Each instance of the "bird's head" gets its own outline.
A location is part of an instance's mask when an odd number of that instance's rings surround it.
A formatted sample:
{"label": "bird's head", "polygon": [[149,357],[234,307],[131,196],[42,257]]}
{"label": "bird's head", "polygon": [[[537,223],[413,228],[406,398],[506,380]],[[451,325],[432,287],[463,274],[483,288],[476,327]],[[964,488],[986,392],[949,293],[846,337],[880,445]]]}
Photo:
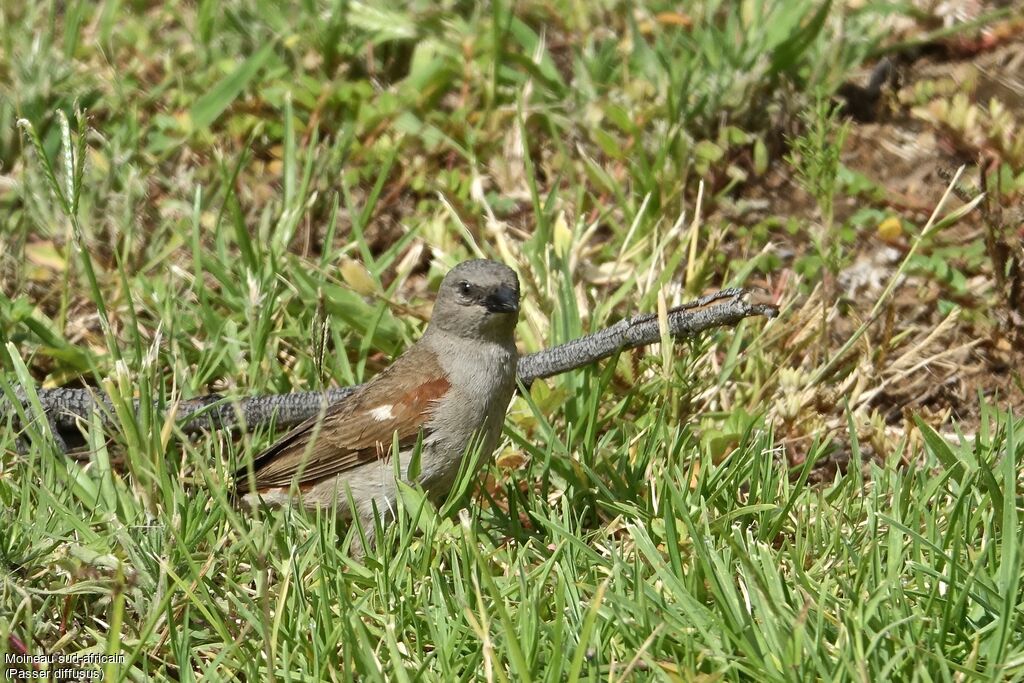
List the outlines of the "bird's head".
{"label": "bird's head", "polygon": [[435,304],[430,326],[460,337],[506,343],[512,340],[519,313],[519,283],[515,272],[506,265],[494,261],[481,259],[463,262],[452,269],[442,281]]}

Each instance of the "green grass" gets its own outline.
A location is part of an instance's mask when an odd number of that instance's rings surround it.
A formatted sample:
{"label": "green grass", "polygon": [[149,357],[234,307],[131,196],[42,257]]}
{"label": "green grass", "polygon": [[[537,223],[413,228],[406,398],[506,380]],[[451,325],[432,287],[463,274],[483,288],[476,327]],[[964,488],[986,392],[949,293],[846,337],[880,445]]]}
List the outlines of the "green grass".
{"label": "green grass", "polygon": [[[851,193],[822,102],[880,42],[894,5],[869,3],[857,11],[815,2],[708,2],[674,5],[557,2],[405,4],[246,1],[157,4],[112,1],[4,4],[0,17],[0,193],[0,391],[85,382],[111,395],[120,430],[87,429],[88,460],[76,463],[55,450],[41,422],[28,425],[29,448],[19,451],[15,428],[0,427],[0,658],[19,651],[122,655],[103,680],[915,680],[1024,680],[1024,610],[1021,503],[1024,421],[987,396],[976,399],[980,417],[969,426],[916,412],[893,438],[863,392],[880,381],[871,371],[918,342],[914,328],[886,336],[833,330],[823,312],[850,303],[821,299],[813,265],[785,294],[781,320],[757,321],[538,383],[512,404],[498,461],[443,513],[409,488],[377,550],[360,565],[347,558],[348,533],[332,517],[285,510],[248,515],[229,504],[228,475],[275,438],[270,429],[186,438],[167,417],[177,400],[216,391],[240,396],[363,382],[419,336],[433,288],[452,264],[480,253],[517,267],[526,297],[518,338],[527,352],[779,267],[769,247],[778,219],[740,227],[715,211],[787,158],[777,120],[807,124],[789,172],[815,186],[826,220],[798,217],[793,232],[833,275],[854,260],[853,223],[832,214],[834,195]],[[911,257],[939,259],[942,231],[964,214],[915,233]],[[888,305],[888,291],[866,305],[874,320]],[[136,415],[129,409],[136,396],[157,396]]]}

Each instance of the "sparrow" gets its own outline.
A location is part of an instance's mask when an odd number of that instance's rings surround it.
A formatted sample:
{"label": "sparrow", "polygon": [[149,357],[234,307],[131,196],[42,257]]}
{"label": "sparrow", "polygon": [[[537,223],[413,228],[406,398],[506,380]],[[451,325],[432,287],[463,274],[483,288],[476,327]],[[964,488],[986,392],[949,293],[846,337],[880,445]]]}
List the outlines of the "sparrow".
{"label": "sparrow", "polygon": [[[304,422],[254,458],[252,466],[239,469],[234,476],[236,491],[249,506],[262,502],[271,506],[296,505],[295,493],[305,509],[334,507],[345,521],[357,516],[369,546],[374,543],[375,513],[386,525],[398,495],[396,473],[408,483],[418,482],[433,501],[441,501],[452,488],[467,450],[479,442],[481,461],[492,454],[500,437],[505,414],[515,389],[518,355],[514,340],[520,302],[518,277],[511,268],[491,260],[470,260],[455,266],[441,282],[429,324],[421,338],[390,365],[342,402],[329,407],[323,415]],[[408,471],[418,442],[420,446],[418,474],[411,478]],[[358,537],[351,552],[360,556],[366,551]],[[392,461],[393,443],[398,441],[399,469]]]}

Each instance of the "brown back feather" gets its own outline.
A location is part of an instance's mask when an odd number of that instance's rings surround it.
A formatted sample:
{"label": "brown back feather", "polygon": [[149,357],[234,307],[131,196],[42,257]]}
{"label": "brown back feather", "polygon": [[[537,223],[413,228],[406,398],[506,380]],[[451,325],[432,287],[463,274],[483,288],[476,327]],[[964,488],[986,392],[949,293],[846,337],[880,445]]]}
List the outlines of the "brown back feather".
{"label": "brown back feather", "polygon": [[[299,472],[298,485],[303,488],[331,476],[335,476],[373,461],[388,457],[396,434],[401,448],[411,447],[430,418],[434,406],[448,391],[450,384],[434,354],[422,346],[414,346],[357,392],[339,404],[329,407],[323,416],[310,419],[295,428],[253,460],[256,490],[289,486]],[[243,468],[235,473],[236,488],[241,492],[249,492],[247,469]],[[410,388],[409,380],[414,377],[422,379]]]}

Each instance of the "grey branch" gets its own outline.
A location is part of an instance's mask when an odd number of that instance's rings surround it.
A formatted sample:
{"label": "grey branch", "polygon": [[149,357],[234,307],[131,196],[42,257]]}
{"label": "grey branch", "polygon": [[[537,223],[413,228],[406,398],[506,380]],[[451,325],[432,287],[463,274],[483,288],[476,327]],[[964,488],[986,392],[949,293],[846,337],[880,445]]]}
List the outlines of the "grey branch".
{"label": "grey branch", "polygon": [[[273,423],[278,427],[289,427],[315,416],[326,406],[343,400],[354,392],[359,386],[333,388],[324,392],[300,392],[281,395],[265,395],[233,400],[217,394],[178,402],[176,415],[180,428],[190,434],[209,430],[246,428]],[[527,387],[535,380],[549,377],[592,364],[619,352],[661,341],[661,331],[655,314],[641,314],[621,321],[607,328],[564,344],[521,357],[518,366],[518,379]],[[756,316],[773,317],[778,313],[774,306],[747,302],[748,289],[732,288],[711,294],[670,310],[667,317],[668,333],[675,338],[688,337],[715,327],[736,325],[744,318]],[[117,428],[117,420],[108,398],[99,397],[94,389],[63,389],[38,390],[39,401],[61,446],[64,440],[81,441],[81,423],[97,410],[105,427]],[[6,423],[11,407],[8,401],[0,401],[0,424]],[[29,414],[28,404],[20,389],[16,394]]]}

